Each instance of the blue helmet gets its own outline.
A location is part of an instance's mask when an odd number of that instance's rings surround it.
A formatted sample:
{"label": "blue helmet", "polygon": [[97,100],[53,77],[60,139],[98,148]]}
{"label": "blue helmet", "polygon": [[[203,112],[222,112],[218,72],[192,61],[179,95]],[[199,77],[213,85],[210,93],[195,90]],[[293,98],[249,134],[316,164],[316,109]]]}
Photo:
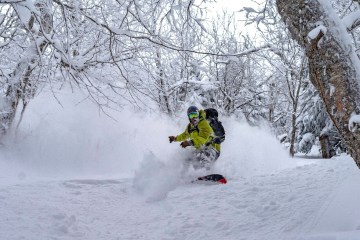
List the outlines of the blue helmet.
{"label": "blue helmet", "polygon": [[191,113],[198,113],[199,115],[199,109],[195,106],[190,106],[187,111],[187,115],[189,115]]}

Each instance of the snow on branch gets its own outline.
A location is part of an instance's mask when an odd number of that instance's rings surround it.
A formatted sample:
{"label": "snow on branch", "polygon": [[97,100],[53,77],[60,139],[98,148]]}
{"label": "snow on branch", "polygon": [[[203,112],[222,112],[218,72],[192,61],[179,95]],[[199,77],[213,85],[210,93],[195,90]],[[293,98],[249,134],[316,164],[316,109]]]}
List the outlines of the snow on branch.
{"label": "snow on branch", "polygon": [[345,26],[348,31],[352,31],[353,30],[360,25],[360,10],[353,12],[343,18],[342,21],[343,22]]}
{"label": "snow on branch", "polygon": [[350,118],[349,121],[349,130],[352,132],[354,132],[358,130],[359,128],[360,130],[360,115],[355,114],[353,113]]}
{"label": "snow on branch", "polygon": [[119,30],[115,28],[111,27],[104,23],[88,15],[83,15],[88,19],[99,26],[103,27],[111,33],[115,35],[119,35],[126,36],[133,39],[141,39],[146,40],[152,43],[165,48],[176,51],[181,52],[186,52],[205,55],[218,56],[235,56],[237,57],[249,55],[256,52],[266,49],[270,48],[270,44],[265,44],[261,46],[247,49],[247,50],[241,52],[229,54],[222,54],[193,50],[189,49],[185,49],[181,47],[168,42],[157,35],[156,36],[152,36],[146,33],[140,34],[137,32]]}
{"label": "snow on branch", "polygon": [[319,25],[308,33],[307,38],[308,36],[308,41],[312,43],[311,44],[314,48],[315,44],[318,48],[319,47],[318,44],[322,37],[326,34],[327,30],[327,28],[323,25]]}
{"label": "snow on branch", "polygon": [[180,79],[182,80],[178,81],[174,84],[170,85],[166,93],[167,96],[171,95],[176,89],[184,85],[184,84],[188,84],[201,85],[205,85],[212,86],[214,83],[204,80],[206,81],[201,81],[194,79]]}
{"label": "snow on branch", "polygon": [[[128,31],[126,32],[122,32],[122,35],[135,39],[142,39],[147,40],[152,43],[165,48],[176,51],[181,52],[186,52],[205,55],[216,56],[225,56],[229,57],[232,56],[237,57],[249,55],[253,53],[258,52],[262,50],[270,48],[270,44],[266,44],[258,47],[250,48],[244,51],[236,53],[222,54],[208,52],[200,51],[189,49],[185,49],[181,47],[168,42],[158,36],[157,35],[157,39],[152,38],[151,36],[145,35],[136,35]],[[111,30],[107,27],[108,30],[112,31],[112,33],[116,34],[116,30],[115,32]]]}
{"label": "snow on branch", "polygon": [[[246,17],[249,21],[250,22],[246,24],[250,24],[256,22],[258,26],[260,22],[265,19],[265,14],[267,6],[267,2],[265,2],[265,5],[263,9],[261,10],[256,10],[250,7],[243,7],[243,9],[239,11],[241,12],[245,12],[246,13]],[[255,15],[254,17],[250,17],[250,15]]]}

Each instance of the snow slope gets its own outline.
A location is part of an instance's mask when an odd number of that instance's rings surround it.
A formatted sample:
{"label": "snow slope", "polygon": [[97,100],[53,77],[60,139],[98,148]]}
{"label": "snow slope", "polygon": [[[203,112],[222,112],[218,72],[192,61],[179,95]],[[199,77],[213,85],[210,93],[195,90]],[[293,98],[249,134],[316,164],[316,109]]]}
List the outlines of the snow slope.
{"label": "snow slope", "polygon": [[[318,160],[273,174],[234,179],[225,185],[208,185],[180,183],[164,197],[157,189],[151,189],[153,196],[160,194],[159,198],[155,200],[137,189],[134,185],[134,180],[130,178],[112,179],[88,179],[44,181],[3,186],[0,189],[0,231],[1,239],[77,239],[142,239],[146,240],[159,239],[192,239],[255,239],[271,239],[275,240],[284,239],[320,240],[330,239],[360,239],[360,220],[357,205],[360,199],[359,190],[360,174],[348,156],[330,160]],[[159,186],[174,179],[164,177],[158,181]]]}
{"label": "snow slope", "polygon": [[62,107],[55,105],[45,93],[35,100],[30,107],[16,137],[7,139],[0,150],[0,239],[13,240],[51,239],[142,240],[162,239],[175,240],[219,239],[232,240],[339,240],[360,239],[360,211],[357,205],[360,200],[360,173],[351,158],[345,155],[330,160],[301,158],[289,159],[285,151],[266,130],[250,127],[233,119],[223,119],[227,133],[227,138],[214,171],[226,175],[230,181],[225,185],[212,185],[192,184],[188,181],[203,172],[184,169],[182,162],[191,150],[181,148],[176,144],[169,144],[167,136],[182,132],[187,120],[180,115],[176,122],[158,114],[144,114],[125,111],[112,113],[117,122],[101,115],[93,115],[94,107],[86,102],[74,105],[79,100],[77,95],[62,95]]}

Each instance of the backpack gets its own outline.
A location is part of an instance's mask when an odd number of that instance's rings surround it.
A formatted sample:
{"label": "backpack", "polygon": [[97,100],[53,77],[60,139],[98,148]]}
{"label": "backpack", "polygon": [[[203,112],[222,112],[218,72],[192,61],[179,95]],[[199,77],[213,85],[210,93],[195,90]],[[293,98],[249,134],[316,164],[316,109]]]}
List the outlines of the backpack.
{"label": "backpack", "polygon": [[204,109],[204,110],[206,114],[206,119],[209,123],[214,132],[215,136],[211,143],[219,144],[223,142],[225,139],[225,131],[221,121],[218,120],[218,112],[216,109],[212,108],[207,108],[209,109]]}

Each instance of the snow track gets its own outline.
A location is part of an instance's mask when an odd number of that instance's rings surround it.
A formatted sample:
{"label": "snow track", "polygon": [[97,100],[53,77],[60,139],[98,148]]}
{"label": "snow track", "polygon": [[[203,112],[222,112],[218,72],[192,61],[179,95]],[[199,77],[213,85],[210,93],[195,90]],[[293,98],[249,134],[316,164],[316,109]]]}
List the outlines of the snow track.
{"label": "snow track", "polygon": [[[347,157],[346,160],[319,160],[309,165],[303,165],[293,169],[287,169],[276,174],[232,179],[225,185],[181,184],[168,194],[165,200],[148,202],[144,196],[135,191],[131,179],[88,179],[57,181],[48,181],[0,186],[0,239],[13,240],[66,239],[109,240],[113,239],[124,240],[133,239],[156,240],[160,239],[175,240],[218,239],[235,240],[324,239],[360,239],[359,225],[348,222],[345,229],[334,229],[333,224],[341,225],[332,213],[337,213],[334,209],[341,205],[350,209],[359,202],[359,194],[353,196],[349,204],[341,194],[352,189],[349,181],[360,174],[352,162]],[[339,233],[329,234],[328,226]],[[324,219],[332,218],[328,225]],[[348,231],[340,234],[339,231]]]}

